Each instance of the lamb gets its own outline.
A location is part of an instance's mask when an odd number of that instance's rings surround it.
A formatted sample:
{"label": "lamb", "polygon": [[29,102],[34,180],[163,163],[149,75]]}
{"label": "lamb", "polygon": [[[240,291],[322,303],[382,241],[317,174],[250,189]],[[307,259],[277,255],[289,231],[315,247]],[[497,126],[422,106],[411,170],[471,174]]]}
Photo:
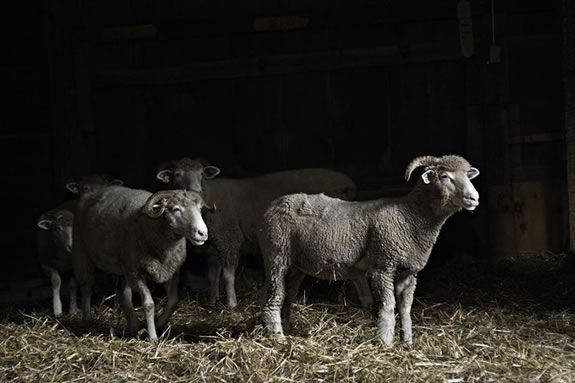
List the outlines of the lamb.
{"label": "lamb", "polygon": [[[37,235],[37,245],[38,257],[40,265],[50,278],[52,289],[52,303],[54,316],[59,318],[62,314],[62,306],[60,289],[63,274],[71,274],[72,268],[71,260],[72,242],[72,230],[74,213],[78,199],[71,199],[50,210],[45,212],[38,218],[37,225],[39,229]],[[95,174],[78,177],[66,183],[65,188],[77,196],[111,185],[120,185],[124,182],[118,179],[113,179],[106,175]],[[69,279],[69,288],[70,297],[69,315],[77,313],[77,292],[75,280],[72,275]]]}
{"label": "lamb", "polygon": [[[137,290],[141,298],[149,338],[153,340],[157,339],[156,327],[163,327],[173,312],[177,298],[177,278],[173,278],[186,258],[186,238],[192,245],[202,246],[208,238],[208,230],[202,218],[202,208],[211,209],[197,193],[181,190],[163,191],[152,193],[147,191],[119,186],[111,186],[84,195],[78,202],[73,228],[73,241],[72,260],[74,274],[81,290],[82,302],[82,316],[84,320],[90,319],[91,292],[94,276],[94,267],[121,277],[126,283],[117,291],[128,325],[128,331],[133,334],[137,328],[136,317],[131,299],[131,290]],[[163,284],[168,294],[168,299],[162,315],[155,322],[154,317],[155,304],[146,283],[147,280]]]}
{"label": "lamb", "polygon": [[[255,254],[259,254],[256,230],[269,203],[276,198],[286,194],[299,192],[316,193],[323,192],[328,195],[345,199],[353,199],[357,189],[353,180],[341,172],[319,168],[277,171],[260,176],[239,179],[206,177],[202,189],[202,197],[217,207],[216,212],[206,217],[206,222],[210,230],[210,242],[217,254],[218,262],[209,262],[208,278],[210,283],[210,304],[215,304],[219,298],[220,275],[223,276],[228,308],[235,308],[237,304],[235,285],[235,276],[240,256],[240,250]],[[181,174],[180,178],[156,176],[172,187],[189,190],[195,188],[188,180],[197,180],[197,177],[189,177],[190,173],[198,171],[197,160],[184,158],[178,161],[173,161],[169,174],[176,175]]]}
{"label": "lamb", "polygon": [[295,194],[281,197],[273,201],[265,213],[259,236],[266,272],[267,297],[262,312],[262,318],[267,330],[272,333],[283,334],[282,322],[289,324],[290,307],[304,275],[330,280],[367,277],[373,296],[378,338],[386,345],[393,345],[395,322],[394,310],[397,303],[404,345],[412,346],[412,325],[410,315],[418,272],[425,266],[442,226],[450,216],[462,209],[472,211],[479,205],[479,195],[471,182],[480,172],[459,155],[446,155],[441,157],[425,156],[415,158],[408,165],[404,175],[407,182],[415,168],[424,167],[424,171],[418,182],[408,194],[398,198],[348,202],[318,194]]}
{"label": "lamb", "polygon": [[[50,278],[52,287],[52,303],[53,313],[56,318],[62,316],[62,305],[60,289],[62,279],[61,274],[72,272],[71,271],[72,231],[73,217],[73,212],[67,209],[66,204],[43,213],[37,221],[38,230],[37,237],[37,246],[39,262],[42,268]],[[69,297],[70,299],[69,310],[70,315],[76,314],[77,308],[77,303],[76,284],[74,278],[69,278]]]}

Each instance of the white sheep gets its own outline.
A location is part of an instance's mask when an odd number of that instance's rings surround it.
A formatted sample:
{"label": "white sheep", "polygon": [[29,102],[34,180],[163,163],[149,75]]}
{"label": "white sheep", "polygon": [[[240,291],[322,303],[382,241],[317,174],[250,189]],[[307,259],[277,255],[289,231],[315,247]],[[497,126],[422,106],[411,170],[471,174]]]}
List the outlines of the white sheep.
{"label": "white sheep", "polygon": [[219,298],[220,275],[223,277],[228,307],[233,308],[237,306],[235,283],[235,277],[241,250],[255,255],[260,253],[257,241],[257,231],[265,210],[271,201],[280,196],[298,192],[317,193],[322,192],[328,195],[345,199],[353,199],[357,189],[353,180],[341,172],[328,169],[313,168],[278,171],[254,177],[242,178],[214,178],[220,170],[212,166],[203,167],[199,161],[187,158],[172,162],[171,166],[163,167],[156,177],[166,183],[168,187],[189,190],[197,190],[201,187],[203,198],[217,207],[216,212],[205,217],[210,233],[210,247],[205,250],[210,251],[213,246],[218,261],[214,262],[212,253],[209,265],[208,277],[210,284],[210,303],[214,305]]}
{"label": "white sheep", "polygon": [[395,325],[394,310],[397,302],[402,331],[402,342],[412,345],[412,327],[410,314],[416,283],[416,275],[425,266],[442,226],[451,215],[462,209],[472,211],[479,205],[479,195],[470,181],[480,173],[463,158],[455,154],[441,157],[425,156],[415,158],[407,167],[405,174],[406,181],[417,167],[424,167],[424,171],[415,187],[405,197],[349,202],[322,195],[293,194],[276,199],[266,211],[259,237],[266,270],[267,299],[262,311],[262,320],[269,332],[283,334],[282,319],[285,324],[289,323],[290,306],[305,275],[330,280],[367,277],[372,291],[378,336],[385,345],[392,345]]}
{"label": "white sheep", "polygon": [[[77,205],[73,229],[73,245],[72,257],[74,274],[81,289],[82,301],[82,316],[84,320],[90,319],[91,294],[95,268],[120,276],[125,282],[118,292],[121,305],[127,320],[129,333],[134,333],[137,328],[136,317],[131,299],[133,289],[140,294],[145,316],[147,331],[150,339],[157,339],[156,327],[163,327],[173,312],[177,299],[177,278],[173,278],[186,258],[186,240],[197,247],[203,245],[208,238],[208,230],[202,218],[202,209],[208,207],[197,193],[182,190],[162,191],[156,193],[119,186],[112,186],[88,193],[81,197]],[[162,315],[155,321],[154,317],[155,305],[149,289],[146,284],[147,280],[163,284],[167,291],[168,299]]]}

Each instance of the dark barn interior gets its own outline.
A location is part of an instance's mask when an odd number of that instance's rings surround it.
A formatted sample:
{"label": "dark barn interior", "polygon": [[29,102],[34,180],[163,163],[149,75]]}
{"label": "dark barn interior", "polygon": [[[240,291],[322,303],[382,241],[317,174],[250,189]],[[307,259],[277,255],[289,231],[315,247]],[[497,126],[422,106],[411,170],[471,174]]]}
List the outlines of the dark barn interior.
{"label": "dark barn interior", "polygon": [[[564,287],[560,309],[573,310],[575,215],[575,7],[570,0],[476,0],[400,1],[386,0],[158,1],[30,0],[6,4],[2,29],[5,40],[2,58],[5,98],[0,139],[5,166],[2,178],[6,217],[10,218],[3,228],[3,265],[0,269],[0,292],[4,306],[41,300],[48,311],[49,282],[37,261],[36,222],[41,213],[73,197],[64,186],[71,178],[89,174],[109,174],[133,188],[152,189],[159,164],[184,157],[202,157],[222,170],[218,177],[250,177],[279,170],[314,167],[334,168],[350,176],[358,184],[358,199],[366,200],[406,194],[414,184],[404,180],[405,167],[412,158],[422,155],[460,154],[482,172],[474,182],[482,201],[475,213],[459,212],[446,223],[421,278],[418,296],[435,290],[438,275],[468,267],[466,277],[480,268],[489,278],[509,274],[521,289],[541,289],[541,280],[527,280],[526,269],[562,268],[550,278]],[[339,299],[332,283],[306,280],[310,300]],[[243,255],[238,273],[261,272],[261,260],[252,254]],[[205,259],[188,260],[193,275],[204,277]],[[537,297],[537,304],[550,303],[546,298]]]}
{"label": "dark barn interior", "polygon": [[452,1],[428,2],[273,2],[233,3],[48,1],[15,3],[5,31],[13,43],[5,56],[5,84],[9,102],[3,117],[3,136],[6,185],[19,185],[19,195],[26,205],[10,204],[5,208],[12,220],[5,230],[8,267],[3,268],[2,279],[22,279],[39,275],[35,264],[34,223],[39,214],[70,197],[63,185],[77,175],[103,173],[122,179],[127,186],[146,189],[153,184],[157,167],[166,161],[183,157],[202,157],[222,169],[221,177],[245,177],[283,169],[325,167],[343,171],[357,182],[362,199],[404,194],[411,186],[403,181],[404,168],[415,155],[461,153],[483,172],[477,181],[483,207],[473,215],[460,214],[447,224],[461,233],[441,236],[446,243],[462,236],[471,236],[460,245],[488,260],[528,256],[544,251],[565,252],[569,246],[564,87],[561,2],[494,1],[475,1],[458,5]]}

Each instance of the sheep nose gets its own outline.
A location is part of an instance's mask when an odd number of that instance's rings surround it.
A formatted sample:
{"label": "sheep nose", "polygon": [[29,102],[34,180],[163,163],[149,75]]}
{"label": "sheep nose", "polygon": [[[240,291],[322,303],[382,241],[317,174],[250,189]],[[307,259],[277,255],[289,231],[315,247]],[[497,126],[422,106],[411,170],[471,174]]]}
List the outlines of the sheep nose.
{"label": "sheep nose", "polygon": [[469,200],[477,202],[479,200],[479,196],[477,195],[466,195],[465,198]]}
{"label": "sheep nose", "polygon": [[464,195],[464,199],[471,202],[476,203],[480,202],[479,201],[479,194],[475,192],[476,193],[467,193]]}
{"label": "sheep nose", "polygon": [[201,230],[197,230],[197,234],[201,239],[206,238],[208,234],[207,231],[203,230],[199,229]]}

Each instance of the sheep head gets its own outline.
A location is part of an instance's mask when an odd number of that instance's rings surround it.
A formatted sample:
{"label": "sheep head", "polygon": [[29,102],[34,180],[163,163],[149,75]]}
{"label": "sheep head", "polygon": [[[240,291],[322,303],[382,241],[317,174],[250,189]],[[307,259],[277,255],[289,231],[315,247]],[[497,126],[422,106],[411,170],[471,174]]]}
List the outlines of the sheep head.
{"label": "sheep head", "polygon": [[37,226],[41,229],[49,232],[53,235],[54,242],[62,245],[67,252],[72,252],[72,237],[73,217],[73,213],[67,210],[52,210],[41,215],[37,222]]}
{"label": "sheep head", "polygon": [[179,160],[174,160],[163,164],[157,169],[156,178],[173,189],[178,189],[189,190],[201,194],[203,190],[203,181],[206,179],[211,179],[215,177],[220,173],[220,169],[214,166],[207,164],[206,160],[198,159],[192,159],[187,157]]}
{"label": "sheep head", "polygon": [[208,229],[202,217],[202,210],[206,209],[214,211],[216,207],[206,204],[199,194],[193,192],[182,190],[170,190],[157,192],[151,195],[147,200],[142,210],[144,214],[153,219],[164,219],[171,232],[179,236],[185,237],[194,245],[199,246],[205,243],[208,238]]}
{"label": "sheep head", "polygon": [[419,167],[424,167],[424,171],[421,175],[422,182],[435,188],[443,201],[442,205],[451,205],[458,209],[464,209],[472,211],[479,205],[479,195],[473,184],[469,181],[479,175],[479,170],[471,166],[467,160],[460,156],[456,155],[446,155],[441,157],[429,156],[424,156],[418,157],[412,160],[407,167],[405,173],[405,178],[409,181],[411,175],[414,170]]}
{"label": "sheep head", "polygon": [[80,196],[84,194],[98,189],[103,187],[115,185],[119,186],[123,185],[123,181],[119,179],[114,179],[107,175],[87,175],[76,178],[78,179],[66,183],[65,188],[72,193]]}

